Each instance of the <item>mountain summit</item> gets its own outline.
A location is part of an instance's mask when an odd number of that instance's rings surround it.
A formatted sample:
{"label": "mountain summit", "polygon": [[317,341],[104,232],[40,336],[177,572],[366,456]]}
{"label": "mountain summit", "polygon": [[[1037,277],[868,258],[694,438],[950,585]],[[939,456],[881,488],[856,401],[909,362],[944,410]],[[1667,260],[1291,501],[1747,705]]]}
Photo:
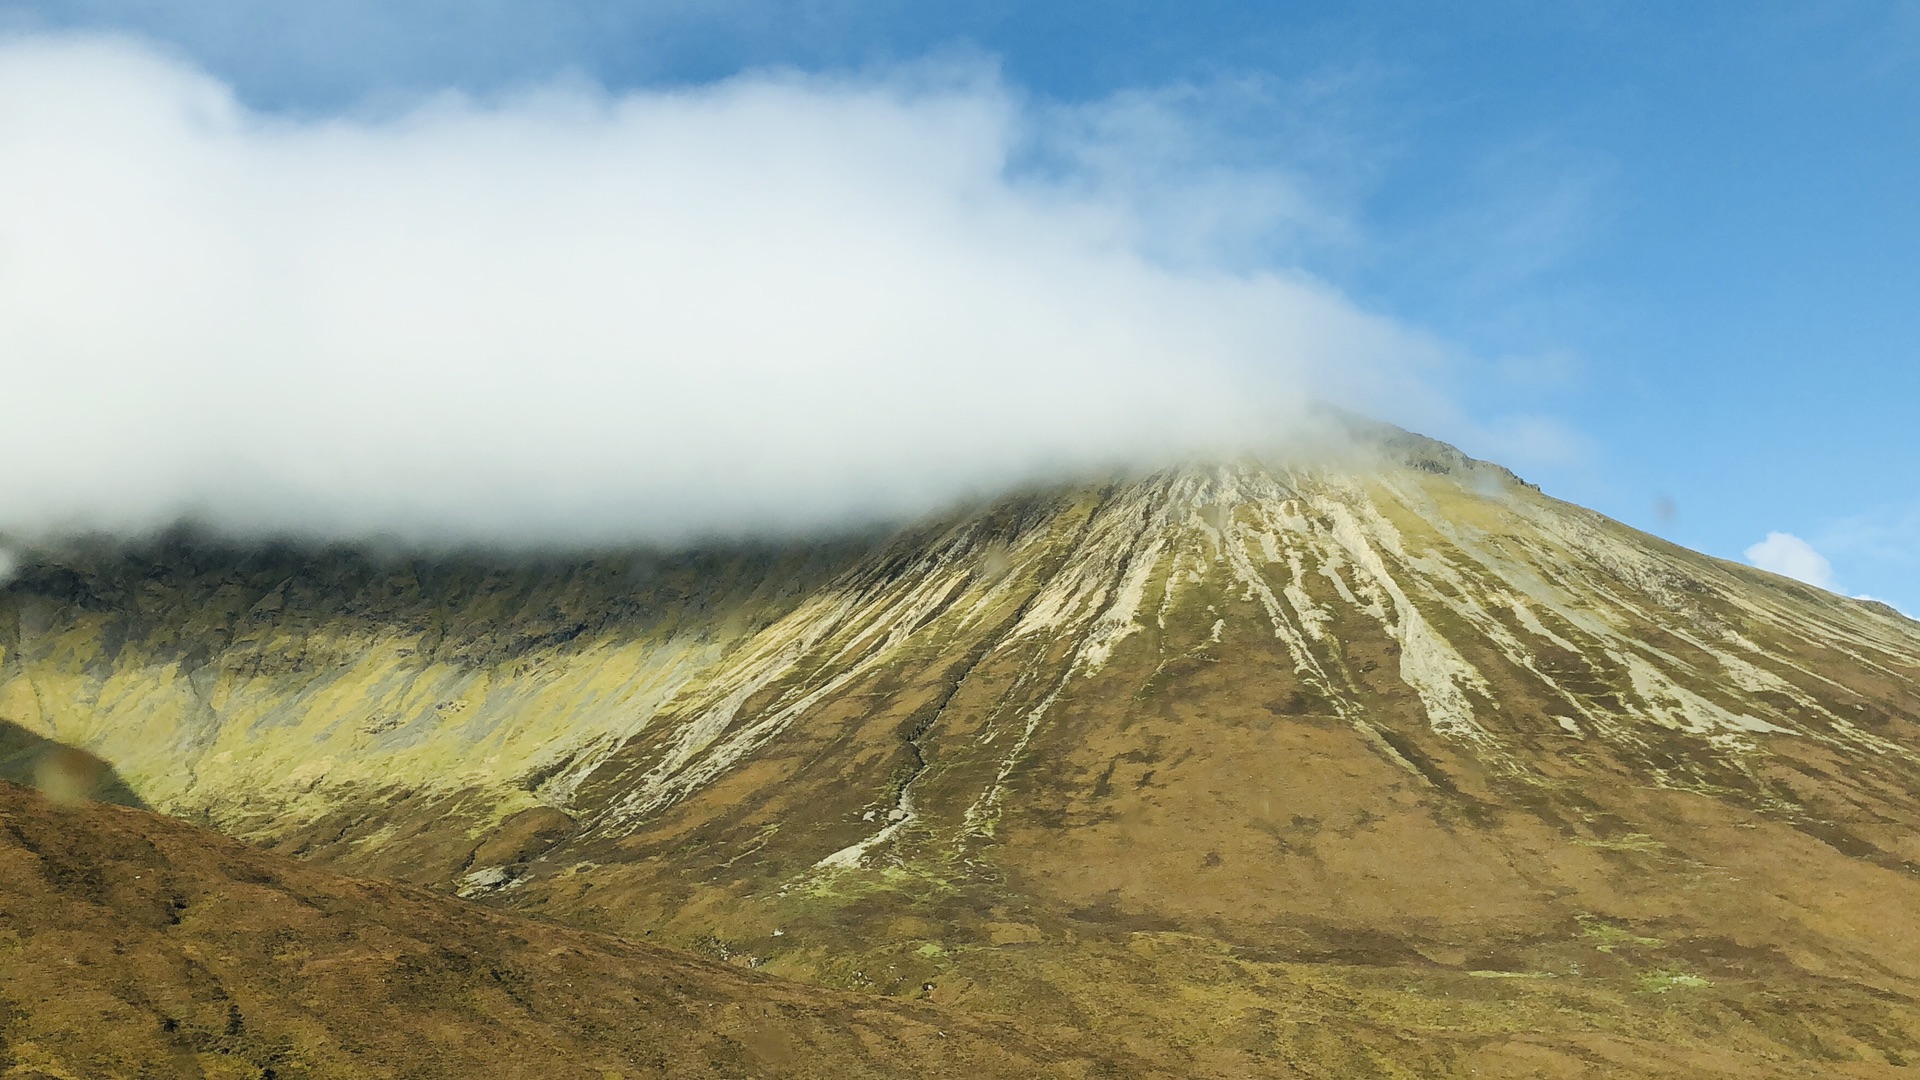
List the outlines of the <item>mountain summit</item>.
{"label": "mountain summit", "polygon": [[1020,494],[891,536],[587,558],[378,557],[343,549],[225,546],[193,538],[30,561],[0,597],[0,720],[100,757],[145,805],[356,873],[384,875],[574,925],[677,945],[768,972],[1093,1032],[1162,1069],[1218,1075],[1808,1075],[1894,1075],[1920,1051],[1920,625],[1880,608],[1684,550],[1563,502],[1439,442],[1386,430],[1349,453],[1301,462],[1239,460]]}

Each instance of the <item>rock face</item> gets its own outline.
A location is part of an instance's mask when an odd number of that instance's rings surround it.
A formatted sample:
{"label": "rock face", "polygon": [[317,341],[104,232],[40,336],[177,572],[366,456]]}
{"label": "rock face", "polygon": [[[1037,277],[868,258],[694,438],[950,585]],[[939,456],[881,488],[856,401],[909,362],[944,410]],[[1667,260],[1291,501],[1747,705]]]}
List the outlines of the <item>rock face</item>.
{"label": "rock face", "polygon": [[102,756],[149,805],[344,867],[402,878],[569,922],[668,941],[783,974],[1107,1032],[1170,1070],[1224,1073],[1552,1075],[1604,1068],[1694,1076],[1897,1070],[1920,1048],[1920,627],[1897,614],[1674,547],[1562,502],[1441,444],[1390,431],[1343,458],[1296,465],[1246,460],[1019,496],[888,538],[761,550],[538,563],[382,563],[342,553],[179,550],[32,565],[4,598],[0,717]]}

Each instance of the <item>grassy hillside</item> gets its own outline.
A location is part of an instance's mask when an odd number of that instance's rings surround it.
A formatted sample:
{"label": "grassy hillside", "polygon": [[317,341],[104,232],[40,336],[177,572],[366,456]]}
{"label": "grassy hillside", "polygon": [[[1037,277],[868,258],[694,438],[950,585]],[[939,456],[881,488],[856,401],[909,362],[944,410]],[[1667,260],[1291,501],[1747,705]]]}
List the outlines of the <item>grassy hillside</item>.
{"label": "grassy hillside", "polygon": [[925,1072],[1007,1077],[1133,1074],[1138,1064],[1076,1045],[1090,1040],[1029,1024],[808,987],[644,944],[493,913],[427,891],[335,875],[151,813],[99,804],[62,806],[16,785],[0,781],[0,1076],[46,1080],[172,1077],[320,1078],[415,1077],[637,1078],[642,1077],[892,1077]]}

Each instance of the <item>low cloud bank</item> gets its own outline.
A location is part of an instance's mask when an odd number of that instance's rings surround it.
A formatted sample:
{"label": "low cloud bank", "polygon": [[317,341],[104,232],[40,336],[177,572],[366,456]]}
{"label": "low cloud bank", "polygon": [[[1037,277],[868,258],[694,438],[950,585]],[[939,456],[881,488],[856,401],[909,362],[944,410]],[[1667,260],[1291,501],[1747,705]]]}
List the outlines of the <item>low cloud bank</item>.
{"label": "low cloud bank", "polygon": [[1297,424],[1311,399],[1376,408],[1435,348],[1302,273],[1212,270],[1205,259],[1157,260],[1150,252],[1179,246],[1151,209],[1088,174],[1045,179],[1015,167],[1038,137],[1032,111],[989,73],[914,71],[868,81],[752,74],[700,89],[619,95],[563,84],[487,102],[446,95],[388,115],[302,118],[252,113],[213,78],[133,42],[39,38],[0,43],[0,531],[145,530],[185,516],[234,531],[530,543],[660,540],[906,514],[1053,470],[1140,462],[1274,441]]}
{"label": "low cloud bank", "polygon": [[1839,588],[1834,580],[1831,563],[1808,542],[1792,533],[1768,532],[1765,539],[1747,548],[1744,553],[1749,563],[1761,569],[1782,575],[1825,590],[1838,592]]}

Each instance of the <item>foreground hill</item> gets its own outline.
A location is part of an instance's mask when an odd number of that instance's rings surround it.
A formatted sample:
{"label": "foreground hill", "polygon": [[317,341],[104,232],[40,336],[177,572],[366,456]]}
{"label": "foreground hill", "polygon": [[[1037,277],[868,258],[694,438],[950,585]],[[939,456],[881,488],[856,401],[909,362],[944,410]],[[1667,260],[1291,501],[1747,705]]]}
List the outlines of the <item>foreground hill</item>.
{"label": "foreground hill", "polygon": [[1171,1071],[1228,1075],[1898,1075],[1920,1047],[1920,626],[1882,609],[1686,551],[1559,501],[1439,443],[1385,431],[1336,459],[1218,464],[1019,495],[896,535],[818,544],[567,560],[383,559],[346,551],[171,545],[37,559],[1,599],[0,718],[99,755],[146,804],[311,858],[820,983],[935,1001],[1090,1033]]}
{"label": "foreground hill", "polygon": [[918,1004],[802,986],[653,946],[501,915],[421,890],[332,874],[149,812],[96,804],[65,806],[0,780],[0,1076],[83,1080],[123,1077],[529,1077],[892,1077],[919,1072],[1014,1077],[1134,1071],[1125,1061],[1090,1059],[1060,1047],[1062,1035]]}

